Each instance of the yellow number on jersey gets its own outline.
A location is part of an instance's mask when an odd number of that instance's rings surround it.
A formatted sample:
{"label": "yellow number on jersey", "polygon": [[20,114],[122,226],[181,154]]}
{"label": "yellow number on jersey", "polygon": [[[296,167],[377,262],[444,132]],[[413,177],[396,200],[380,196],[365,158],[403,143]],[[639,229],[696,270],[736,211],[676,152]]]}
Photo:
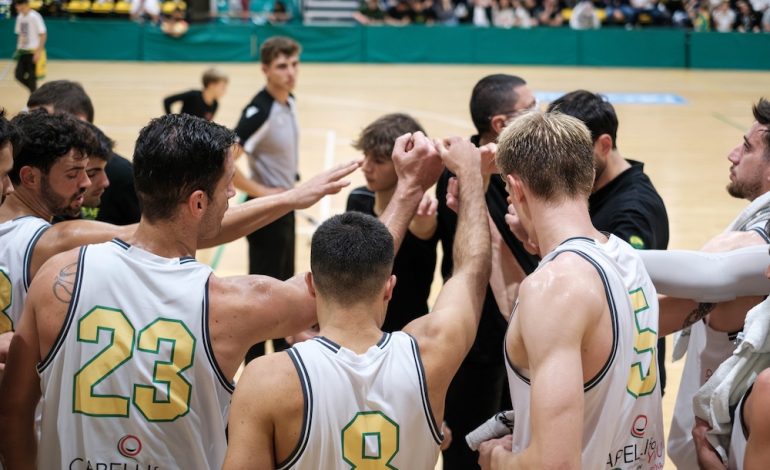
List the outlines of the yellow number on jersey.
{"label": "yellow number on jersey", "polygon": [[0,334],[13,331],[13,322],[10,317],[8,311],[11,305],[12,299],[12,285],[9,276],[4,270],[0,269]]}
{"label": "yellow number on jersey", "polygon": [[[136,347],[142,352],[157,354],[161,353],[161,342],[167,342],[170,346],[170,361],[155,360],[153,371],[153,381],[157,386],[135,384],[133,388],[133,402],[148,421],[172,421],[188,413],[192,386],[181,374],[192,366],[196,341],[193,335],[181,321],[160,318],[154,321],[139,333]],[[99,417],[128,417],[130,396],[110,395],[97,395],[93,389],[119,367],[133,357],[135,329],[121,310],[97,306],[81,318],[78,325],[78,341],[98,343],[100,331],[110,331],[110,343],[80,369],[74,379],[73,411]]]}
{"label": "yellow number on jersey", "polygon": [[195,339],[192,334],[182,322],[177,320],[158,319],[140,332],[138,340],[138,350],[156,354],[160,353],[160,342],[165,341],[171,343],[171,356],[170,361],[156,361],[154,370],[153,381],[161,388],[166,387],[166,399],[157,399],[157,390],[156,386],[134,385],[134,403],[143,415],[150,421],[172,421],[188,412],[191,392],[192,387],[188,381],[180,374],[192,366],[195,343]]}
{"label": "yellow number on jersey", "polygon": [[[657,332],[645,325],[644,313],[648,311],[649,307],[643,290],[640,288],[629,292],[634,313],[635,326],[634,337],[634,350],[637,361],[632,364],[627,385],[627,391],[635,398],[650,394],[655,390],[657,383],[657,358],[656,354]],[[648,368],[646,372],[643,363],[648,362]]]}
{"label": "yellow number on jersey", "polygon": [[342,429],[342,447],[343,459],[351,466],[351,470],[370,470],[397,469],[390,464],[399,449],[399,425],[378,410],[368,412],[360,412]]}
{"label": "yellow number on jersey", "polygon": [[100,330],[110,332],[110,343],[80,369],[74,377],[74,396],[73,411],[93,416],[128,416],[129,398],[124,396],[114,395],[96,395],[93,388],[120,366],[132,357],[135,330],[122,311],[103,307],[96,307],[81,318],[78,325],[78,341],[93,343],[99,343]]}

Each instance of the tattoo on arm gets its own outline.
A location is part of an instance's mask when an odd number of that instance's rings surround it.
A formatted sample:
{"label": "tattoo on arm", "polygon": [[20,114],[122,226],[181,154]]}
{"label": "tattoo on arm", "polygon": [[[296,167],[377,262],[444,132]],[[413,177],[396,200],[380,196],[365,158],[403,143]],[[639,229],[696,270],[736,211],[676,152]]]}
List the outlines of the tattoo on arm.
{"label": "tattoo on arm", "polygon": [[682,328],[686,328],[701,320],[707,315],[716,307],[717,303],[700,303],[686,318],[683,324]]}
{"label": "tattoo on arm", "polygon": [[76,262],[64,267],[59,273],[53,285],[53,294],[58,300],[66,304],[69,304],[72,298],[77,271],[78,263]]}

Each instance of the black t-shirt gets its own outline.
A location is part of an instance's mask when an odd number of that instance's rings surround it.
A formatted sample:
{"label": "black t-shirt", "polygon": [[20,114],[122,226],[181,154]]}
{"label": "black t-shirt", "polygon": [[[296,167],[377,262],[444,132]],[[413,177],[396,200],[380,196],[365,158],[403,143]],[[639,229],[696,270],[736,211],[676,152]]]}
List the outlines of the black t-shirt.
{"label": "black t-shirt", "polygon": [[[498,364],[503,362],[503,344],[507,323],[500,311],[491,289],[488,285],[482,309],[481,319],[475,341],[466,359],[469,362],[478,362],[488,364]],[[521,242],[512,234],[504,218],[507,213],[508,202],[504,183],[499,177],[493,176],[485,195],[488,210],[501,236],[526,274],[533,272],[539,262],[538,258],[526,252]],[[454,175],[446,169],[437,183],[436,194],[438,201],[438,233],[441,240],[444,255],[441,270],[444,281],[451,277],[453,266],[452,252],[457,223],[457,214],[446,206],[446,196],[448,181]],[[471,140],[478,146],[478,137],[474,136]]]}
{"label": "black t-shirt", "polygon": [[[398,278],[388,307],[386,318],[382,327],[382,331],[391,332],[401,330],[407,324],[416,318],[428,312],[428,302],[436,261],[436,247],[438,238],[436,234],[430,239],[424,240],[419,238],[407,231],[400,248],[394,260],[393,274]],[[360,212],[374,216],[374,194],[364,186],[353,190],[348,197],[346,210]]]}
{"label": "black t-shirt", "polygon": [[627,160],[632,166],[589,197],[589,209],[593,225],[599,230],[610,233],[622,239],[638,249],[666,249],[669,239],[669,231],[667,213],[663,200],[657,192],[649,178],[643,171],[643,163],[631,160]]}
{"label": "black t-shirt", "polygon": [[109,186],[101,197],[101,202],[96,220],[119,225],[127,225],[140,222],[141,210],[134,186],[133,169],[131,162],[117,154],[113,153],[105,168],[105,172],[110,182]]}
{"label": "black t-shirt", "polygon": [[172,105],[177,102],[182,101],[181,113],[190,115],[200,117],[209,121],[213,120],[214,115],[217,111],[218,103],[215,99],[211,105],[205,103],[201,90],[191,90],[186,92],[170,96],[164,99],[164,109],[166,114],[170,114]]}

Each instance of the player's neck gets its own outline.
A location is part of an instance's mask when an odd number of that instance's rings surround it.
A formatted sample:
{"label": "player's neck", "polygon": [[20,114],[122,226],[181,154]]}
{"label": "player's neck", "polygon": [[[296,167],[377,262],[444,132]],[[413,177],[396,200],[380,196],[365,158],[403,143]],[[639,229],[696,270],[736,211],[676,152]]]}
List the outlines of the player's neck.
{"label": "player's neck", "polygon": [[358,354],[363,354],[373,345],[377,343],[382,337],[382,332],[372,313],[377,307],[373,305],[360,304],[355,306],[345,308],[334,305],[324,305],[320,301],[317,306],[320,331],[320,335],[327,337],[338,344]]}
{"label": "player's neck", "polygon": [[380,215],[384,212],[391,200],[395,192],[396,186],[394,185],[393,187],[388,189],[375,192],[374,212],[376,216]]}
{"label": "player's neck", "polygon": [[0,208],[0,221],[5,221],[24,216],[36,216],[49,221],[53,218],[53,214],[38,197],[23,187],[21,187],[8,195]]}
{"label": "player's neck", "polygon": [[607,160],[607,163],[604,170],[596,179],[594,183],[593,192],[595,192],[607,185],[625,171],[631,167],[631,164],[621,156],[617,149],[613,149],[610,153]]}
{"label": "player's neck", "polygon": [[202,98],[205,104],[211,106],[216,100],[215,96],[214,95],[214,91],[211,90],[207,88],[204,88],[202,92]]}
{"label": "player's neck", "polygon": [[286,104],[290,95],[289,91],[267,82],[266,88],[268,92],[273,98],[275,100],[282,104]]}
{"label": "player's neck", "polygon": [[149,222],[143,217],[135,233],[125,241],[130,244],[161,257],[168,258],[177,258],[187,256],[195,256],[198,241],[195,235],[198,231],[190,227],[181,227],[174,222],[167,221],[159,222]]}
{"label": "player's neck", "polygon": [[553,250],[566,239],[577,237],[584,237],[601,240],[605,238],[592,224],[588,210],[587,201],[577,200],[567,200],[557,204],[549,204],[539,201],[530,203],[530,210],[539,216],[532,222],[542,258]]}

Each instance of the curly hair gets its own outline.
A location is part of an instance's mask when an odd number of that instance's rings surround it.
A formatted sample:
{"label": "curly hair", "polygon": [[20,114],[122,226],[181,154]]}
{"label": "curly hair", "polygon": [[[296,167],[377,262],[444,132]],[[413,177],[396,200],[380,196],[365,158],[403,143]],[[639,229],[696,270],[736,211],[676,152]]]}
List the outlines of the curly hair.
{"label": "curly hair", "polygon": [[62,113],[49,114],[45,109],[39,109],[26,113],[20,113],[11,122],[16,128],[20,135],[18,147],[15,151],[14,165],[9,177],[14,184],[20,184],[20,169],[26,166],[38,168],[44,173],[48,173],[57,160],[74,150],[77,158],[85,158],[90,154],[98,153],[98,143],[94,134],[89,128],[87,124],[68,114]]}

